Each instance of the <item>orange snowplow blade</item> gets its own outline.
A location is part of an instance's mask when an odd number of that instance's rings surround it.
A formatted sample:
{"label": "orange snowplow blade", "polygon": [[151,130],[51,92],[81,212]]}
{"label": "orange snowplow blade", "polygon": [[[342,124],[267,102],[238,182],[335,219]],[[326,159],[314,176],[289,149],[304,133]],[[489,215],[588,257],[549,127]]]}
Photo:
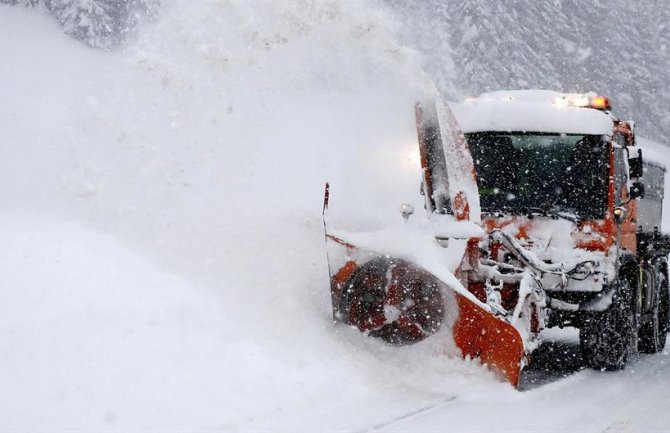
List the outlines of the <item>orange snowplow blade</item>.
{"label": "orange snowplow blade", "polygon": [[459,314],[453,326],[453,339],[462,352],[464,357],[478,358],[501,377],[516,387],[519,381],[524,355],[523,341],[519,333],[511,324],[499,319],[462,295],[457,294],[457,301],[459,309]]}
{"label": "orange snowplow blade", "polygon": [[[394,345],[412,344],[429,337],[440,328],[451,325],[451,333],[454,343],[461,350],[463,358],[477,358],[500,377],[514,386],[518,385],[524,354],[524,345],[521,335],[512,325],[496,316],[484,306],[471,300],[431,273],[409,261],[360,249],[338,237],[327,235],[326,240],[329,247],[331,293],[334,319],[355,327],[372,337],[378,337]],[[446,308],[448,304],[458,308]],[[449,317],[455,313],[457,317]]]}

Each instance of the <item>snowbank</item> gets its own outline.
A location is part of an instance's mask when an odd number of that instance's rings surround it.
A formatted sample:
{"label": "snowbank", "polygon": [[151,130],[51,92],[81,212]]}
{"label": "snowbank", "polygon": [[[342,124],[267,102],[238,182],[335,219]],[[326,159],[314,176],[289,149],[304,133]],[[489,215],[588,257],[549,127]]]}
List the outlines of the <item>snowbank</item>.
{"label": "snowbank", "polygon": [[[0,108],[0,150],[6,158],[0,177],[1,220],[0,255],[7,266],[0,292],[1,430],[117,430],[362,429],[453,396],[462,389],[493,386],[505,393],[513,391],[476,363],[446,358],[444,341],[439,334],[417,345],[398,350],[332,323],[320,209],[325,180],[332,181],[332,202],[354,207],[356,200],[372,197],[381,213],[399,219],[398,204],[417,196],[420,176],[389,200],[377,187],[402,172],[416,142],[412,104],[429,89],[408,52],[394,44],[385,15],[365,2],[269,3],[260,9],[252,2],[234,2],[178,2],[129,49],[114,53],[100,53],[66,37],[52,21],[33,10],[0,6],[0,36],[15,43],[0,45],[0,81],[5,99]],[[366,169],[379,178],[351,177],[349,168]],[[338,189],[359,186],[359,196],[343,198]],[[406,148],[408,159],[396,158]]]}
{"label": "snowbank", "polygon": [[[112,237],[88,229],[76,223],[60,223],[19,214],[1,214],[0,221],[4,229],[0,237],[0,257],[6,268],[0,293],[2,381],[0,418],[3,430],[189,430],[290,429],[310,430],[310,425],[336,429],[359,428],[385,420],[406,409],[436,401],[457,388],[484,383],[488,374],[479,367],[436,356],[442,350],[439,335],[425,344],[399,351],[343,327],[333,327],[317,294],[304,293],[306,282],[300,283],[301,298],[278,274],[275,287],[259,288],[244,299],[230,299],[226,291],[197,286],[131,250]],[[273,293],[276,289],[287,291],[285,300]]]}

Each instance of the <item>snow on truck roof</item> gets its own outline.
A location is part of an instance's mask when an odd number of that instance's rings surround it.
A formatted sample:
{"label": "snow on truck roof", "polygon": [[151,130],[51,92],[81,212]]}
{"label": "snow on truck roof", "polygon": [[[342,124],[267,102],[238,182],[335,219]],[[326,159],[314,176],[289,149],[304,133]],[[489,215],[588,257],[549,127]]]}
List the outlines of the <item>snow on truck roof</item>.
{"label": "snow on truck roof", "polygon": [[453,111],[464,133],[484,131],[519,132],[545,132],[587,134],[611,134],[613,129],[613,119],[604,111],[587,107],[588,105],[606,108],[609,104],[606,98],[598,97],[595,93],[571,94],[542,90],[518,90],[514,91],[500,91],[483,94],[476,98],[469,98],[463,102],[451,104]]}
{"label": "snow on truck roof", "polygon": [[667,162],[668,158],[664,156],[667,151],[668,147],[665,145],[643,137],[637,136],[636,137],[636,143],[638,147],[642,149],[643,155],[643,160],[647,162],[665,169],[668,166]]}

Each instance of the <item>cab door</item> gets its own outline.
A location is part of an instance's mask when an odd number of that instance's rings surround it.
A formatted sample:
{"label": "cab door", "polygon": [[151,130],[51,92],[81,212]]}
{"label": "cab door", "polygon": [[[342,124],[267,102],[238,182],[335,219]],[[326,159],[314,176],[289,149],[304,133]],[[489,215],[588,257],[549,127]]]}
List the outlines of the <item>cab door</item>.
{"label": "cab door", "polygon": [[623,207],[627,210],[626,215],[620,229],[621,241],[621,247],[626,250],[632,252],[636,252],[637,242],[636,244],[637,220],[636,204],[635,200],[629,201],[629,178],[626,147],[627,143],[627,137],[621,133],[615,132],[613,136],[612,144],[614,160],[614,168],[613,172],[614,180],[614,208],[626,203]]}

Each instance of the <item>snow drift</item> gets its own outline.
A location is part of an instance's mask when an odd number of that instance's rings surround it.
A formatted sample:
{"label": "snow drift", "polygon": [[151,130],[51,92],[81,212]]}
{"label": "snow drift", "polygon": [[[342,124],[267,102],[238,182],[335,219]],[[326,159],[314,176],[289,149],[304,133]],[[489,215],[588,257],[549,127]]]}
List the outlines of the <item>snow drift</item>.
{"label": "snow drift", "polygon": [[[359,428],[385,420],[408,408],[432,404],[468,384],[494,381],[480,366],[444,358],[440,338],[398,351],[343,327],[332,327],[320,208],[325,181],[337,186],[366,180],[347,178],[347,166],[369,164],[371,173],[392,177],[402,167],[389,166],[390,156],[378,152],[388,146],[411,149],[416,142],[412,104],[431,90],[409,52],[393,42],[391,23],[378,10],[363,2],[329,2],[301,5],[276,1],[259,10],[247,2],[175,3],[135,44],[120,52],[101,54],[61,35],[55,23],[29,9],[0,7],[0,32],[17,43],[0,46],[0,58],[11,59],[0,72],[5,104],[1,105],[0,146],[5,157],[0,192],[5,230],[0,238],[3,258],[13,267],[3,281],[0,344],[3,362],[2,429],[168,429]],[[32,38],[16,37],[30,27]],[[418,193],[418,178],[410,193]]]}

